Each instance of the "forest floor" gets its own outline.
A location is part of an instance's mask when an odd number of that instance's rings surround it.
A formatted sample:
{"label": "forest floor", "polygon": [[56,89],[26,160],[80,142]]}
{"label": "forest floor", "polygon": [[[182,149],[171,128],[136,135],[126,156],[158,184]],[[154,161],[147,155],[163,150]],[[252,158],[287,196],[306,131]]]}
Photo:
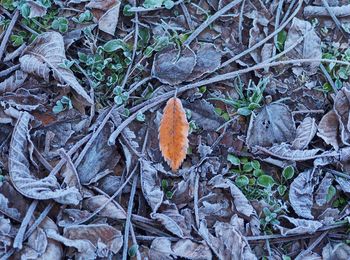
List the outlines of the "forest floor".
{"label": "forest floor", "polygon": [[350,41],[350,3],[344,0],[138,0],[0,0],[0,255],[1,259],[244,259],[313,259],[350,259],[349,214],[350,174]]}

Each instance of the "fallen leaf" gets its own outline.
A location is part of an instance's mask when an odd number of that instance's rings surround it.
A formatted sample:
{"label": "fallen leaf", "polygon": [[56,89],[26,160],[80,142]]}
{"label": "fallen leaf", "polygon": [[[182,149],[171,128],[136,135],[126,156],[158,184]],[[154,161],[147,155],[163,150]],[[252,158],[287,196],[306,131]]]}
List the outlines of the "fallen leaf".
{"label": "fallen leaf", "polygon": [[292,114],[287,106],[278,103],[274,103],[265,106],[261,110],[256,116],[252,118],[253,122],[250,124],[247,135],[247,142],[249,146],[253,146],[257,145],[267,147],[272,145],[276,143],[288,142],[294,140],[296,131],[294,120]]}
{"label": "fallen leaf", "polygon": [[[297,42],[300,38],[304,36],[303,41],[286,54],[289,58],[294,59],[309,59],[307,58],[316,59],[322,59],[321,39],[319,38],[310,22],[302,20],[297,18],[293,18],[291,27],[290,28],[285,42],[284,49],[287,49]],[[299,76],[302,70],[308,75],[312,75],[316,73],[321,62],[317,61],[310,63],[303,63],[302,68],[294,66],[293,73]]]}
{"label": "fallen leaf", "polygon": [[23,195],[29,198],[40,200],[44,200],[53,199],[58,202],[64,204],[78,204],[82,198],[80,193],[76,188],[72,187],[61,188],[55,176],[50,175],[42,179],[39,179],[34,176],[29,169],[30,165],[28,158],[28,147],[31,141],[28,139],[29,133],[29,122],[31,117],[27,112],[22,112],[16,124],[12,137],[9,155],[9,174],[14,187]]}
{"label": "fallen leaf", "polygon": [[117,25],[119,17],[120,8],[121,2],[118,0],[92,0],[94,1],[90,1],[90,3],[86,5],[86,8],[88,8],[92,9],[92,12],[95,18],[97,19],[98,23],[98,28],[103,31],[109,34],[114,35]]}
{"label": "fallen leaf", "polygon": [[299,219],[286,216],[281,216],[295,226],[295,228],[287,228],[277,225],[282,235],[287,236],[285,235],[298,234],[303,234],[307,233],[311,234],[316,232],[316,231],[324,225],[321,222],[312,220]]}
{"label": "fallen leaf", "polygon": [[342,260],[349,259],[350,257],[350,246],[344,243],[332,243],[330,242],[323,248],[322,253],[323,260],[332,260],[337,259]]}
{"label": "fallen leaf", "polygon": [[183,50],[179,50],[173,47],[168,47],[155,55],[152,71],[152,75],[161,81],[162,83],[172,85],[177,85],[187,80],[187,79],[191,74],[196,64],[196,55],[192,50],[188,48],[184,48]]}
{"label": "fallen leaf", "polygon": [[159,143],[160,149],[164,158],[173,171],[177,171],[181,165],[186,156],[188,145],[188,138],[189,124],[187,120],[186,115],[181,103],[181,100],[175,97],[169,99],[164,109],[159,129]]}
{"label": "fallen leaf", "polygon": [[230,180],[226,178],[225,177],[224,179],[222,175],[217,175],[210,180],[208,184],[213,185],[215,189],[216,188],[222,188],[226,189],[229,188],[231,193],[231,195],[233,198],[234,206],[236,207],[237,211],[246,216],[249,217],[255,213],[254,209],[248,200],[239,188]]}
{"label": "fallen leaf", "polygon": [[150,162],[144,159],[140,159],[141,171],[141,184],[142,192],[147,202],[150,206],[152,208],[152,212],[156,212],[160,206],[163,201],[164,193],[161,189],[159,184],[158,181],[159,179],[157,174],[157,170],[152,166]]}
{"label": "fallen leaf", "polygon": [[30,18],[41,17],[45,16],[47,12],[47,8],[40,3],[40,1],[38,1],[26,0],[26,4],[30,7],[30,12],[28,17]]}
{"label": "fallen leaf", "polygon": [[82,100],[85,104],[90,105],[94,104],[94,102],[77,80],[71,70],[59,66],[66,60],[63,38],[61,34],[56,32],[47,32],[41,34],[24,50],[23,55],[20,59],[21,68],[24,72],[37,75],[43,78],[47,81],[49,81],[50,70],[52,71],[55,78],[61,83],[65,83],[71,87],[83,100]]}
{"label": "fallen leaf", "polygon": [[216,222],[214,226],[215,232],[215,237],[210,233],[204,221],[202,221],[199,228],[198,232],[201,236],[207,243],[219,259],[238,259],[253,260],[257,259],[252,252],[248,243],[243,238],[242,234],[238,231],[231,225],[227,223],[220,222]]}
{"label": "fallen leaf", "polygon": [[348,88],[344,87],[342,89],[338,91],[334,100],[334,110],[338,118],[339,122],[340,137],[342,142],[347,145],[350,145],[350,124],[349,120],[350,98],[350,91]]}
{"label": "fallen leaf", "polygon": [[329,187],[330,187],[332,183],[334,178],[333,177],[330,173],[327,172],[324,177],[320,183],[315,196],[315,201],[318,206],[322,206],[327,203],[327,198]]}
{"label": "fallen leaf", "polygon": [[335,150],[339,150],[339,143],[338,139],[339,131],[339,123],[337,115],[334,111],[335,110],[332,110],[323,116],[318,126],[318,131],[317,136],[318,136],[323,139],[325,143],[332,145]]}
{"label": "fallen leaf", "polygon": [[313,171],[314,170],[310,169],[299,174],[293,181],[290,186],[289,196],[289,200],[294,211],[300,216],[308,219],[312,219],[314,218],[311,212],[313,204],[313,193],[314,187],[316,183],[313,179]]}
{"label": "fallen leaf", "polygon": [[315,119],[310,117],[306,117],[300,124],[297,129],[296,132],[296,137],[293,142],[292,145],[293,149],[297,149],[302,150],[306,149],[309,144],[315,135],[317,130],[317,124],[315,123]]}
{"label": "fallen leaf", "polygon": [[28,74],[20,70],[17,70],[14,75],[12,75],[8,78],[1,82],[0,83],[0,93],[7,92],[14,92],[15,90],[23,85],[28,75]]}

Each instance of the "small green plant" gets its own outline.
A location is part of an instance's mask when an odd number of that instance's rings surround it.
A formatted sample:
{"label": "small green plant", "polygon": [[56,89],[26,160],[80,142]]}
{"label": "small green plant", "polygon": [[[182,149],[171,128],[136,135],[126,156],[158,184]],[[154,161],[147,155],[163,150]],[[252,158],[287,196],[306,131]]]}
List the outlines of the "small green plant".
{"label": "small green plant", "polygon": [[288,166],[283,169],[282,174],[281,182],[277,189],[277,190],[281,197],[282,196],[283,196],[287,190],[287,186],[285,185],[287,181],[293,178],[294,174],[294,168],[292,166]]}
{"label": "small green plant", "polygon": [[59,17],[55,19],[52,23],[52,25],[51,25],[54,30],[58,30],[59,32],[64,33],[68,31],[68,20],[66,18],[62,17]]}
{"label": "small green plant", "polygon": [[72,103],[70,98],[66,96],[64,96],[59,100],[57,101],[55,107],[54,105],[53,109],[52,109],[54,113],[59,113],[63,111],[68,109],[72,109],[73,107]]}
{"label": "small green plant", "polygon": [[[343,85],[343,82],[347,82],[349,80],[350,76],[350,66],[333,63],[329,63],[324,65],[327,71],[331,77],[334,82],[335,88],[337,89],[341,89]],[[331,59],[344,61],[349,62],[350,60],[350,49],[346,49],[345,51],[340,50],[339,46],[336,44],[331,45],[333,46],[327,46],[323,48],[323,53],[322,58],[327,59]],[[333,91],[333,89],[329,82],[326,82],[323,86],[323,87],[322,91],[327,92]]]}
{"label": "small green plant", "polygon": [[79,18],[74,17],[71,19],[75,22],[79,24],[81,24],[92,21],[93,17],[92,13],[88,10],[84,11],[86,12],[81,13],[78,17]]}
{"label": "small green plant", "polygon": [[143,4],[144,7],[148,9],[152,9],[159,8],[163,6],[167,9],[171,9],[174,5],[174,2],[171,0],[145,0]]}
{"label": "small green plant", "polygon": [[228,105],[232,106],[235,109],[236,113],[245,116],[249,116],[255,109],[260,107],[261,102],[263,101],[263,93],[268,81],[267,79],[261,79],[256,86],[253,81],[250,80],[248,86],[244,92],[244,86],[240,78],[236,78],[234,84],[235,89],[238,95],[238,99],[234,99],[230,97],[226,98],[211,98],[208,100],[216,100],[221,101]]}
{"label": "small green plant", "polygon": [[[259,161],[246,158],[240,158],[231,154],[228,154],[227,159],[231,166],[230,172],[235,180],[235,184],[240,188],[248,200],[254,200],[263,201],[269,206],[265,208],[264,207],[260,221],[263,230],[270,232],[274,225],[279,224],[278,216],[287,211],[287,206],[280,200],[276,198],[277,188],[276,189],[277,183],[272,176],[266,174],[262,169]],[[290,169],[288,168],[285,173],[287,178],[291,178]]]}
{"label": "small green plant", "polygon": [[161,182],[161,186],[164,193],[167,199],[172,199],[173,195],[173,192],[170,190],[172,189],[170,185],[169,186],[169,181],[165,179],[164,178]]}

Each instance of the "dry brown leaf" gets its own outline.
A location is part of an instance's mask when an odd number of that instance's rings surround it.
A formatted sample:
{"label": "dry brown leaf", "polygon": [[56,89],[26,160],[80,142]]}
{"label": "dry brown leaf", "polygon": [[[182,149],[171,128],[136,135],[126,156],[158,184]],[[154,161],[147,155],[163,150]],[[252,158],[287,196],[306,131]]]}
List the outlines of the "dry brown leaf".
{"label": "dry brown leaf", "polygon": [[159,129],[159,143],[160,149],[164,158],[167,162],[173,171],[178,170],[186,156],[188,145],[188,138],[189,125],[180,99],[174,97],[169,99],[164,109],[162,118]]}

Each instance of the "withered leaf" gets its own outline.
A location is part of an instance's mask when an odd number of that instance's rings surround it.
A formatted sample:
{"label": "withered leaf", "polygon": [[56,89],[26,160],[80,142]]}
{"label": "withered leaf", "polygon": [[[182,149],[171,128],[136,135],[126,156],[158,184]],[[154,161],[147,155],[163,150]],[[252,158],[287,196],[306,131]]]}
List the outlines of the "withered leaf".
{"label": "withered leaf", "polygon": [[297,129],[296,132],[296,137],[292,144],[293,149],[302,150],[306,149],[309,144],[315,135],[317,130],[317,124],[315,123],[315,119],[310,117],[306,117],[300,124]]}
{"label": "withered leaf", "polygon": [[121,2],[118,0],[94,0],[89,2],[86,6],[86,8],[91,8],[94,16],[98,21],[98,28],[103,31],[109,34],[114,35],[117,25],[119,17],[120,8]]}
{"label": "withered leaf", "polygon": [[253,260],[257,259],[250,249],[249,245],[243,238],[242,234],[238,231],[231,225],[227,223],[220,222],[216,222],[214,226],[215,232],[215,236],[210,233],[207,227],[205,222],[202,221],[198,232],[207,243],[219,259],[240,259]]}
{"label": "withered leaf", "polygon": [[350,91],[347,87],[343,87],[337,94],[335,98],[334,105],[334,110],[338,118],[339,122],[340,137],[342,142],[347,145],[350,145],[350,124],[349,120],[350,98]]}
{"label": "withered leaf", "polygon": [[307,233],[311,234],[316,232],[319,228],[323,226],[321,222],[313,220],[298,219],[286,216],[281,216],[286,219],[296,227],[291,229],[279,226],[277,227],[279,228],[282,235],[287,236],[285,235],[296,234],[303,234]]}
{"label": "withered leaf", "polygon": [[83,100],[82,101],[87,105],[92,105],[94,102],[77,80],[71,70],[64,68],[60,66],[66,59],[64,44],[62,35],[56,32],[47,32],[41,34],[24,50],[23,55],[20,59],[21,68],[24,72],[34,74],[43,78],[48,82],[50,71],[52,71],[54,77],[61,83],[65,83],[71,87]]}
{"label": "withered leaf", "polygon": [[325,143],[332,145],[335,150],[339,150],[339,143],[338,139],[339,131],[339,123],[337,115],[333,109],[323,116],[318,126],[318,131],[317,135],[325,141]]}
{"label": "withered leaf", "polygon": [[237,211],[246,216],[249,217],[255,213],[254,209],[248,200],[239,188],[230,180],[226,178],[225,177],[224,179],[222,175],[218,175],[214,177],[209,181],[209,184],[214,186],[216,188],[222,188],[226,189],[229,188],[232,196],[233,198],[234,206],[236,207]]}
{"label": "withered leaf", "polygon": [[152,241],[149,254],[150,259],[174,259],[170,256],[175,256],[182,257],[187,259],[196,260],[207,260],[212,259],[212,254],[208,246],[204,244],[192,242],[191,240],[187,239],[180,239],[179,241],[172,243],[169,239],[165,238],[157,238]]}
{"label": "withered leaf", "polygon": [[8,78],[6,79],[2,82],[0,82],[0,93],[5,92],[13,92],[18,88],[22,86],[26,79],[28,75],[28,74],[20,70],[17,70],[14,75],[12,75]]}
{"label": "withered leaf", "polygon": [[194,52],[190,49],[186,48],[180,51],[173,47],[169,47],[160,52],[158,52],[155,56],[152,71],[152,75],[161,81],[162,83],[172,85],[177,85],[185,81],[191,74],[195,66],[196,62],[196,56]]}
{"label": "withered leaf", "polygon": [[[314,59],[321,59],[322,55],[321,44],[321,39],[319,38],[310,22],[302,20],[297,18],[293,18],[292,24],[288,32],[284,47],[286,49],[297,42],[300,37],[304,37],[303,41],[294,48],[289,52],[287,54],[288,57],[292,59],[298,59],[302,58],[305,59],[309,58]],[[300,70],[302,70],[308,75],[312,75],[316,73],[319,66],[321,62],[314,62],[310,63],[304,63],[302,69],[296,67],[292,70],[296,75],[300,75]]]}
{"label": "withered leaf", "polygon": [[159,129],[159,143],[160,149],[164,158],[167,162],[173,171],[177,171],[181,165],[186,156],[188,145],[188,138],[189,124],[187,120],[186,115],[181,103],[181,100],[175,97],[169,99],[164,109]]}
{"label": "withered leaf", "polygon": [[152,212],[156,212],[161,204],[163,200],[164,193],[161,189],[159,183],[157,183],[159,179],[157,174],[157,170],[152,166],[150,162],[144,159],[140,159],[141,169],[141,186],[143,194],[147,202],[150,206],[152,208]]}
{"label": "withered leaf", "polygon": [[55,176],[48,176],[42,179],[39,179],[32,175],[30,168],[30,164],[27,157],[29,142],[28,140],[29,136],[29,122],[31,117],[27,112],[22,112],[15,126],[14,132],[11,141],[9,156],[9,174],[14,187],[23,195],[30,198],[41,200],[53,199],[62,204],[78,204],[82,198],[81,195],[77,189],[73,187],[61,188]]}
{"label": "withered leaf", "polygon": [[256,117],[252,118],[252,122],[249,127],[247,135],[247,142],[249,146],[253,146],[257,145],[267,147],[272,145],[276,143],[288,142],[294,140],[296,131],[294,120],[292,114],[287,106],[278,103],[274,103],[265,106],[257,115]]}
{"label": "withered leaf", "polygon": [[300,216],[308,219],[312,219],[314,218],[311,212],[313,204],[313,192],[315,184],[316,184],[313,178],[313,169],[302,172],[298,175],[293,181],[290,186],[289,196],[289,200],[294,211]]}

